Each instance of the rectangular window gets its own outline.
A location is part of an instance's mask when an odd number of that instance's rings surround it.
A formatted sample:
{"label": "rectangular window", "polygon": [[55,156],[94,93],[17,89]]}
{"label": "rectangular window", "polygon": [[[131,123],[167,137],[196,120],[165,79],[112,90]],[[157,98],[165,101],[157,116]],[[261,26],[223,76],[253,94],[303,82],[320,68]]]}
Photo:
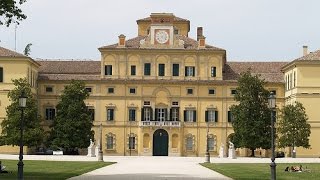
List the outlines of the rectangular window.
{"label": "rectangular window", "polygon": [[158,76],[165,76],[165,64],[159,64],[158,67],[159,67],[158,70]]}
{"label": "rectangular window", "polygon": [[151,107],[146,107],[142,108],[142,113],[143,111],[142,117],[142,121],[148,121],[152,120],[152,111]]}
{"label": "rectangular window", "polygon": [[135,137],[129,137],[129,149],[135,149]]}
{"label": "rectangular window", "polygon": [[165,121],[166,119],[167,113],[167,109],[163,108],[158,108],[160,109],[156,109],[156,116],[157,116],[156,120],[159,121]]}
{"label": "rectangular window", "polygon": [[130,88],[129,91],[130,94],[135,94],[136,92],[136,88]]}
{"label": "rectangular window", "polygon": [[212,137],[208,137],[208,149],[209,151],[213,151],[214,149],[214,138]]}
{"label": "rectangular window", "polygon": [[193,138],[191,137],[187,137],[186,142],[186,150],[188,151],[192,151],[193,149]]}
{"label": "rectangular window", "polygon": [[216,77],[216,67],[211,67],[211,77]]}
{"label": "rectangular window", "polygon": [[92,88],[88,87],[86,87],[85,90],[89,93],[93,92],[92,91]]}
{"label": "rectangular window", "polygon": [[187,94],[190,95],[194,94],[193,93],[193,89],[189,88],[187,90]]}
{"label": "rectangular window", "polygon": [[48,86],[48,87],[45,88],[45,90],[48,94],[49,93],[53,92],[53,87]]}
{"label": "rectangular window", "polygon": [[112,65],[105,65],[105,75],[112,75]]}
{"label": "rectangular window", "polygon": [[227,118],[229,123],[230,123],[234,120],[233,119],[231,111],[228,111],[228,117]]}
{"label": "rectangular window", "polygon": [[238,92],[234,89],[232,89],[231,92],[232,95],[234,95]]}
{"label": "rectangular window", "polygon": [[209,89],[208,94],[210,95],[214,95],[215,94],[215,90],[213,89]]}
{"label": "rectangular window", "polygon": [[136,121],[136,110],[134,109],[129,109],[129,121]]}
{"label": "rectangular window", "polygon": [[185,69],[185,76],[195,76],[195,67],[193,66],[186,66]]}
{"label": "rectangular window", "polygon": [[53,108],[46,108],[46,120],[54,120],[55,118],[55,109]]}
{"label": "rectangular window", "polygon": [[171,121],[179,121],[179,108],[172,108],[171,107],[170,112]]}
{"label": "rectangular window", "polygon": [[114,119],[114,109],[107,109],[107,121],[113,121]]}
{"label": "rectangular window", "polygon": [[185,110],[184,113],[184,121],[187,122],[196,122],[196,111],[194,110]]}
{"label": "rectangular window", "polygon": [[95,109],[91,108],[88,109],[90,116],[91,120],[94,121],[95,117]]}
{"label": "rectangular window", "polygon": [[179,102],[175,101],[173,103],[172,101],[172,106],[179,106]]}
{"label": "rectangular window", "polygon": [[173,70],[172,75],[175,76],[179,76],[179,64],[173,64]]}
{"label": "rectangular window", "polygon": [[145,63],[144,66],[144,75],[150,76],[151,74],[151,63]]}
{"label": "rectangular window", "polygon": [[0,82],[3,82],[3,67],[0,67]]}
{"label": "rectangular window", "polygon": [[113,136],[109,135],[107,137],[107,149],[112,150],[113,148],[114,140]]}
{"label": "rectangular window", "polygon": [[108,90],[108,94],[113,94],[114,92],[114,88],[113,87],[109,87]]}
{"label": "rectangular window", "polygon": [[205,112],[205,121],[208,122],[218,122],[218,111],[214,110],[208,110],[206,111]]}
{"label": "rectangular window", "polygon": [[133,65],[131,67],[131,75],[136,75],[136,67],[137,66]]}
{"label": "rectangular window", "polygon": [[150,106],[151,105],[150,101],[144,101],[144,106]]}

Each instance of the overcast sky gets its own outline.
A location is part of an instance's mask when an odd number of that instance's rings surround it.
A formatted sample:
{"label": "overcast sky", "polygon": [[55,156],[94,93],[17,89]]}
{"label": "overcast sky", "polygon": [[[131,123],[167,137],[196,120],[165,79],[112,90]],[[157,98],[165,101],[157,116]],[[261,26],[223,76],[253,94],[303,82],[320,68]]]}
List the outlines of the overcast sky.
{"label": "overcast sky", "polygon": [[[302,56],[302,45],[308,45],[311,52],[320,49],[320,0],[314,0],[196,0],[192,1],[188,0],[82,0],[29,0],[23,5],[23,9],[28,18],[17,27],[17,51],[22,52],[27,43],[32,43],[31,54],[32,58],[57,59],[85,59],[100,60],[100,54],[97,48],[102,46],[116,43],[119,34],[124,34],[129,38],[137,37],[137,28],[136,19],[147,17],[153,12],[173,12],[176,16],[190,20],[191,26],[189,37],[196,38],[196,27],[203,26],[206,42],[211,45],[226,49],[228,61],[289,61]],[[14,50],[14,26],[6,27],[0,25],[0,46]]]}

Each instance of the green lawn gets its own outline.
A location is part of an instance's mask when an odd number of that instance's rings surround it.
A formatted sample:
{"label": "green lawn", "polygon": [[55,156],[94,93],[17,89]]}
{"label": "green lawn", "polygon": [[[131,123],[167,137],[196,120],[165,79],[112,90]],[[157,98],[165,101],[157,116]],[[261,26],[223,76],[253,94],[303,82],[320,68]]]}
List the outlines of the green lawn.
{"label": "green lawn", "polygon": [[[24,161],[24,180],[33,180],[56,179],[65,179],[83,174],[96,169],[97,169],[114,163],[109,162],[79,162],[71,161],[73,162],[63,161],[28,161]],[[17,166],[18,160],[2,160],[2,165],[6,165],[6,170],[10,173],[6,174],[0,174],[0,179],[17,179]]]}
{"label": "green lawn", "polygon": [[[259,180],[270,179],[270,164],[248,164],[250,163],[243,164],[224,164],[202,163],[201,165],[227,176],[236,180],[240,180],[253,179]],[[303,180],[320,179],[320,164],[314,163],[301,163],[302,167],[305,168],[311,169],[311,172],[286,172],[284,171],[287,166],[291,167],[292,166],[298,166],[301,164],[287,163],[289,164],[279,163],[276,168],[277,172],[277,180]]]}

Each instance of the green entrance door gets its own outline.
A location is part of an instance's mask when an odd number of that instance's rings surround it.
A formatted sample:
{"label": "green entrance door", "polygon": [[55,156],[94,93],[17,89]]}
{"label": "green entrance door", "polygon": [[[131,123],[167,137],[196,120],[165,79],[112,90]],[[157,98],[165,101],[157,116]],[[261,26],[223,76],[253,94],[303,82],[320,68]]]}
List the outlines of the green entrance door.
{"label": "green entrance door", "polygon": [[163,129],[159,129],[155,131],[153,135],[153,156],[168,156],[168,132]]}

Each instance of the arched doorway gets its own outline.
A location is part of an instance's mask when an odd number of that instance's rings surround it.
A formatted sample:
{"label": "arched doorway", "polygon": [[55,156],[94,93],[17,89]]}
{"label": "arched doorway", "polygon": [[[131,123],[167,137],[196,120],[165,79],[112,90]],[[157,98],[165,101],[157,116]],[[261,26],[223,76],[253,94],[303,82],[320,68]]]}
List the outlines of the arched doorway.
{"label": "arched doorway", "polygon": [[153,156],[168,156],[168,147],[169,137],[167,131],[163,129],[159,129],[155,131],[153,135]]}

